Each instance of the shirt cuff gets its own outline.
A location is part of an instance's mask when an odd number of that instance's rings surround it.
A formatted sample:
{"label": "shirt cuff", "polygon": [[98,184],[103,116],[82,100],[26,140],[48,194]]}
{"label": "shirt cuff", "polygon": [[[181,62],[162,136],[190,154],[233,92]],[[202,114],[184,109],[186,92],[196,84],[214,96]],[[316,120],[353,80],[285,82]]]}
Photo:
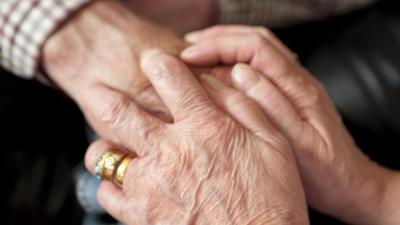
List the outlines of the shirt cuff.
{"label": "shirt cuff", "polygon": [[42,46],[51,33],[56,29],[58,25],[76,10],[93,0],[13,0],[6,3],[0,3],[1,8],[0,13],[0,62],[4,68],[19,76],[27,78],[31,78],[40,71],[38,70]]}
{"label": "shirt cuff", "polygon": [[336,0],[326,1],[304,0],[300,1],[296,0],[219,0],[221,13],[220,22],[222,23],[237,24],[266,25],[270,27],[279,27],[297,24],[306,21],[320,19],[335,14],[342,14],[354,9],[361,8],[378,0]]}
{"label": "shirt cuff", "polygon": [[220,14],[220,23],[239,24],[261,24],[264,20],[264,16],[268,13],[265,11],[266,1],[248,0],[247,1],[243,0],[219,0],[221,13]]}

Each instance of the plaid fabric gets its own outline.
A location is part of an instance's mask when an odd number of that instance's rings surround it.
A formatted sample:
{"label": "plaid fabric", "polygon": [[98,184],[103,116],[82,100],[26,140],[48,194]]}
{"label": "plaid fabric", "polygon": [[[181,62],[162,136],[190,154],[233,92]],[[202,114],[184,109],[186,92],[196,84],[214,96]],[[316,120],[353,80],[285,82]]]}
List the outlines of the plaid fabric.
{"label": "plaid fabric", "polygon": [[38,62],[40,59],[40,51],[43,44],[47,38],[60,22],[67,17],[70,13],[91,0],[0,0],[0,61],[3,67],[18,75],[28,78],[34,76],[37,72]]}
{"label": "plaid fabric", "polygon": [[270,27],[278,27],[290,25],[303,22],[307,20],[313,20],[323,18],[333,14],[341,14],[347,12],[352,9],[356,9],[369,4],[378,0],[219,0],[222,13],[221,23],[249,24],[256,25],[266,25]]}

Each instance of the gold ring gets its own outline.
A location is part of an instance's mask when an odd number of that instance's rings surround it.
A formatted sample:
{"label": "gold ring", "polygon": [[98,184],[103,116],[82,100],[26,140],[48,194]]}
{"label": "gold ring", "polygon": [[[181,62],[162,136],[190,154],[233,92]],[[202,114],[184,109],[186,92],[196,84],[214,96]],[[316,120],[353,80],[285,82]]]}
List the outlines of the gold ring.
{"label": "gold ring", "polygon": [[117,186],[121,188],[122,188],[123,184],[124,177],[128,167],[129,167],[130,164],[135,158],[129,155],[126,155],[122,160],[118,166],[114,177],[113,183]]}
{"label": "gold ring", "polygon": [[116,170],[121,161],[126,155],[126,154],[119,150],[114,149],[110,149],[110,150],[105,151],[98,159],[96,163],[95,170],[96,176],[100,179],[104,179],[110,181],[112,181]]}

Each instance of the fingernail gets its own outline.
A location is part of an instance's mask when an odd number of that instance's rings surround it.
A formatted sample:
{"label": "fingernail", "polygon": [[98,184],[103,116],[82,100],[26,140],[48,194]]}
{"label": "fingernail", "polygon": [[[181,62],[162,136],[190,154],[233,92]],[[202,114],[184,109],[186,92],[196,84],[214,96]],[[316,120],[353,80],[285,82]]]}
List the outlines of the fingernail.
{"label": "fingernail", "polygon": [[240,89],[245,90],[251,87],[256,83],[259,81],[259,76],[254,69],[253,69],[249,66],[245,64],[238,64],[236,65],[235,65],[232,71],[232,79],[233,81]]}
{"label": "fingernail", "polygon": [[187,34],[186,34],[184,38],[187,42],[192,43],[197,41],[200,33],[199,31],[195,31],[191,32]]}
{"label": "fingernail", "polygon": [[212,76],[207,74],[202,74],[200,78],[210,89],[216,92],[218,92],[225,88],[226,86],[225,84],[216,78]]}
{"label": "fingernail", "polygon": [[181,52],[181,57],[184,59],[190,59],[196,57],[197,53],[199,52],[197,46],[191,46],[185,49]]}

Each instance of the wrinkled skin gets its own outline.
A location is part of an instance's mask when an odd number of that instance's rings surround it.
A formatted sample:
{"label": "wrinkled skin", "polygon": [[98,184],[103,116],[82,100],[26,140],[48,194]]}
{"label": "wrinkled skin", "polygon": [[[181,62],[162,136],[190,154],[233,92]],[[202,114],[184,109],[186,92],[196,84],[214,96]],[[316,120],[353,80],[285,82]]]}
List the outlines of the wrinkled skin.
{"label": "wrinkled skin", "polygon": [[[171,30],[157,25],[135,15],[124,5],[118,1],[109,1],[97,0],[78,12],[75,16],[71,18],[47,40],[43,48],[42,66],[51,80],[78,104],[87,117],[94,130],[100,135],[110,140],[114,140],[114,134],[109,132],[109,128],[101,123],[102,118],[96,117],[101,109],[102,102],[93,103],[90,98],[95,91],[104,88],[120,92],[120,97],[124,96],[128,97],[147,111],[167,121],[171,120],[170,114],[147,78],[143,75],[139,65],[140,54],[146,49],[157,48],[176,56],[187,44]],[[207,71],[218,77],[229,77],[229,68],[190,68],[197,74]],[[97,94],[106,95],[104,91]],[[114,101],[122,101],[120,98]],[[131,132],[129,129],[124,132]]]}
{"label": "wrinkled skin", "polygon": [[126,94],[150,112],[168,114],[166,109],[155,92],[150,83],[142,74],[139,67],[139,56],[144,49],[157,47],[172,54],[177,54],[185,45],[184,41],[171,31],[153,24],[136,16],[117,1],[96,1],[72,18],[47,41],[43,50],[43,66],[51,79],[80,105],[85,110],[90,112],[96,109],[87,109],[88,101],[87,93],[89,89],[102,85]]}
{"label": "wrinkled skin", "polygon": [[[157,48],[176,56],[187,44],[171,30],[157,25],[135,15],[124,5],[118,1],[111,1],[97,0],[79,11],[75,16],[71,18],[48,39],[43,47],[42,67],[53,82],[77,103],[88,119],[91,125],[99,135],[111,141],[115,141],[116,137],[97,115],[101,114],[103,102],[92,102],[92,94],[96,93],[105,98],[113,98],[105,95],[112,90],[120,93],[113,101],[120,102],[125,98],[129,98],[147,111],[166,121],[171,121],[171,115],[155,91],[148,79],[143,75],[139,65],[140,54],[146,49]],[[228,82],[230,67],[214,67],[204,68],[192,67],[191,69],[197,77],[203,72],[207,72]],[[119,124],[120,129],[125,129],[125,124]],[[118,112],[109,112],[111,117]],[[126,134],[132,130],[124,130]]]}
{"label": "wrinkled skin", "polygon": [[308,203],[316,209],[353,224],[398,224],[393,209],[387,206],[392,202],[387,196],[397,199],[399,198],[389,194],[395,173],[377,165],[366,157],[358,148],[344,126],[340,117],[322,85],[315,79],[296,61],[296,57],[267,29],[241,26],[218,26],[187,35],[187,39],[195,44],[182,52],[181,57],[188,63],[200,66],[209,66],[221,63],[232,65],[239,63],[248,63],[251,67],[244,65],[238,65],[233,69],[232,78],[234,86],[260,105],[265,113],[271,120],[274,126],[288,138],[293,146],[303,181]]}
{"label": "wrinkled skin", "polygon": [[[98,193],[98,198],[102,206],[117,219],[127,224],[308,224],[305,199],[295,161],[291,148],[285,138],[273,127],[257,105],[245,95],[234,89],[230,88],[209,75],[202,75],[203,84],[207,86],[209,96],[203,89],[188,68],[177,59],[159,51],[149,51],[142,58],[142,68],[173,116],[174,123],[166,123],[141,110],[137,105],[128,100],[116,104],[112,99],[103,107],[111,107],[110,111],[117,109],[112,120],[102,114],[105,123],[116,124],[115,121],[124,121],[131,131],[130,133],[119,133],[118,127],[110,125],[111,129],[120,139],[115,143],[122,143],[125,148],[134,150],[138,156],[130,165],[126,174],[122,191],[105,180]],[[100,141],[90,147],[86,156],[86,167],[93,172],[96,160],[104,150],[113,146],[109,142]],[[228,116],[220,107],[230,111],[234,116]],[[93,98],[100,97],[94,93]],[[111,96],[117,92],[107,94]]]}

